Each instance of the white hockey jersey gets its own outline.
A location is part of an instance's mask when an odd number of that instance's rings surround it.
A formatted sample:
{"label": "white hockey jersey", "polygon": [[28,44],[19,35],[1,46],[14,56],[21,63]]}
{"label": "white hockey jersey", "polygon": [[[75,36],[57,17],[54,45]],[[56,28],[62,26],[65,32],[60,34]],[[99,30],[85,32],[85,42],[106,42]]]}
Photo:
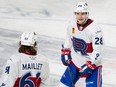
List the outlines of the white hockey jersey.
{"label": "white hockey jersey", "polygon": [[49,79],[49,65],[48,61],[44,56],[39,54],[40,55],[30,55],[23,53],[16,53],[18,54],[14,55],[11,57],[10,58],[7,62],[5,70],[2,77],[2,86],[0,87],[45,87],[42,85],[46,85],[47,83],[46,84],[48,77]]}
{"label": "white hockey jersey", "polygon": [[69,24],[67,30],[67,34],[66,39],[64,44],[64,48],[69,48],[71,49],[72,47],[72,54],[71,52],[73,63],[78,67],[76,68],[80,68],[84,63],[85,65],[86,61],[90,61],[98,66],[101,65],[102,55],[103,40],[102,31],[99,26],[97,26],[95,22],[93,20],[89,19],[88,19],[86,24],[83,26],[79,25],[76,20],[72,20]]}

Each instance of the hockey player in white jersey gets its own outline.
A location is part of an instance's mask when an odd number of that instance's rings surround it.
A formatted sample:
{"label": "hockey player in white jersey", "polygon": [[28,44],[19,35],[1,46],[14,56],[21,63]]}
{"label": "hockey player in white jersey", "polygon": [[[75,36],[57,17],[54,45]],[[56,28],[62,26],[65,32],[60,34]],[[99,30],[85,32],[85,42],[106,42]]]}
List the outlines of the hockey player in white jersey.
{"label": "hockey player in white jersey", "polygon": [[[80,78],[86,78],[86,87],[102,87],[102,56],[103,40],[102,31],[100,28],[92,19],[88,18],[89,14],[88,7],[87,3],[83,2],[79,2],[76,6],[74,11],[75,19],[70,21],[70,22],[67,29],[67,34],[66,39],[64,44],[64,48],[61,50],[62,54],[61,55],[62,61],[64,65],[68,66],[68,67],[64,73],[61,79],[61,82],[59,87],[75,87],[76,81],[77,83]],[[64,59],[67,57],[68,57],[68,60]]]}
{"label": "hockey player in white jersey", "polygon": [[37,53],[37,47],[36,49],[37,41],[37,36],[35,32],[24,32],[21,37],[20,45],[19,49],[19,53],[16,54],[10,57],[10,58],[7,62],[2,78],[2,83],[0,87],[46,87],[48,86],[43,86],[47,84],[47,80],[49,77],[49,65],[48,61],[44,56]]}

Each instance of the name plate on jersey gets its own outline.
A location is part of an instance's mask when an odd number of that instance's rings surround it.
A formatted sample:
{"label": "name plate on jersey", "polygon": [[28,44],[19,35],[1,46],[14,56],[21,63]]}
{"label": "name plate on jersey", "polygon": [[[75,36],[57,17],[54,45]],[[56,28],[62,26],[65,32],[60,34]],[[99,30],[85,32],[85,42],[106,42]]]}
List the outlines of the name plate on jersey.
{"label": "name plate on jersey", "polygon": [[43,64],[39,63],[25,63],[21,64],[22,66],[22,70],[41,70]]}

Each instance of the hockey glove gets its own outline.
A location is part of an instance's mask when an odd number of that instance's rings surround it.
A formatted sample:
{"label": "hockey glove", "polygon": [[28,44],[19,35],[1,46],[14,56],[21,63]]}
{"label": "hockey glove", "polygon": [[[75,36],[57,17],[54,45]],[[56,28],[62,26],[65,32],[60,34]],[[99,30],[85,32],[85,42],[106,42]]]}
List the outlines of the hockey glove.
{"label": "hockey glove", "polygon": [[85,63],[82,67],[81,66],[82,70],[80,70],[80,74],[81,72],[80,76],[82,77],[86,77],[86,78],[92,75],[93,71],[96,69],[96,65],[91,63],[90,61],[87,61],[86,64]]}
{"label": "hockey glove", "polygon": [[68,63],[69,65],[71,58],[72,60],[71,53],[70,49],[64,49],[62,46],[61,55],[61,60],[64,65],[68,66]]}

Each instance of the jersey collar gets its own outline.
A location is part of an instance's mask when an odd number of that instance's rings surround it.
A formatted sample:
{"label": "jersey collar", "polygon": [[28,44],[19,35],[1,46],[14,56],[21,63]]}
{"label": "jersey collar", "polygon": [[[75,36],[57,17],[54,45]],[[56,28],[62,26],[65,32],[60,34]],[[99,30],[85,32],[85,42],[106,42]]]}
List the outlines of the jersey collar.
{"label": "jersey collar", "polygon": [[92,19],[88,19],[86,23],[83,25],[77,23],[78,30],[81,31],[82,31],[94,21]]}
{"label": "jersey collar", "polygon": [[24,52],[24,54],[34,56],[38,54],[32,54],[28,52]]}

